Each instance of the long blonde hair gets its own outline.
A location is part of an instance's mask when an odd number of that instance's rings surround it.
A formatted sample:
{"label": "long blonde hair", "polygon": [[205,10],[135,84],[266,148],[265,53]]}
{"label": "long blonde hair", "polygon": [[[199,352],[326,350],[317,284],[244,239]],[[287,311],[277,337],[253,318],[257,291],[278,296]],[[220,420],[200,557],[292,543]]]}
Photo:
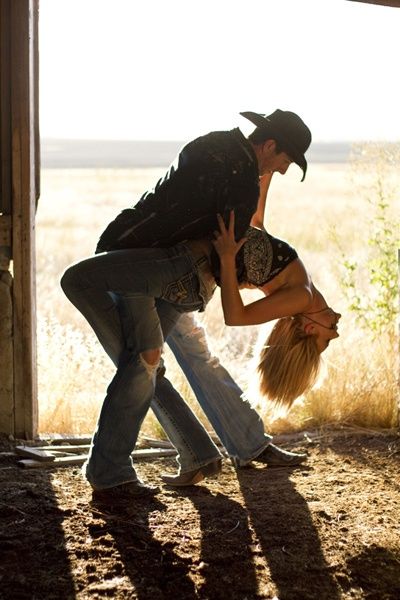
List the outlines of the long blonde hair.
{"label": "long blonde hair", "polygon": [[260,354],[260,361],[257,368],[260,375],[260,391],[272,401],[288,408],[293,404],[294,400],[312,387],[318,375],[321,359],[314,335],[307,335],[301,328],[301,315],[279,319],[275,324]]}

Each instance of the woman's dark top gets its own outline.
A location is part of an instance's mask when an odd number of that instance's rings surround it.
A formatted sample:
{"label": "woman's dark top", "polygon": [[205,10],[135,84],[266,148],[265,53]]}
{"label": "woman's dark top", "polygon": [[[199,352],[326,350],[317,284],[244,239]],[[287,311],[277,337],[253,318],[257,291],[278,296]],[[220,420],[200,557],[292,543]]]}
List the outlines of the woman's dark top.
{"label": "woman's dark top", "polygon": [[247,240],[239,252],[237,258],[237,262],[238,270],[241,274],[241,281],[246,281],[251,284],[260,287],[274,278],[294,260],[298,257],[296,250],[285,241],[279,239],[272,236],[267,232],[253,227],[249,227],[245,235]]}

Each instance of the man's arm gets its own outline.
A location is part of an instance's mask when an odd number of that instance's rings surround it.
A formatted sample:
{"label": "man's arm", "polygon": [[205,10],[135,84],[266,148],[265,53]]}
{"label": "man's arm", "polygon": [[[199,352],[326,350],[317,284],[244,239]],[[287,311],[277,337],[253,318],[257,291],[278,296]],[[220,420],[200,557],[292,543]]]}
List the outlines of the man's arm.
{"label": "man's arm", "polygon": [[267,196],[270,184],[272,179],[273,174],[272,172],[264,175],[260,177],[260,193],[257,208],[251,220],[250,225],[257,228],[261,229],[265,229],[264,223],[266,203]]}

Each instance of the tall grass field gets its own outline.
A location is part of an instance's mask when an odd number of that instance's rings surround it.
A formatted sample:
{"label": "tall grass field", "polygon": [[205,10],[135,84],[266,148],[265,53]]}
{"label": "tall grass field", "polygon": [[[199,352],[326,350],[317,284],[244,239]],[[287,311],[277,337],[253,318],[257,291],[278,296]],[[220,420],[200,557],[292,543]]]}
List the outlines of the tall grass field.
{"label": "tall grass field", "polygon": [[[287,415],[277,410],[259,395],[254,364],[257,348],[263,341],[270,326],[230,327],[224,325],[218,290],[205,312],[197,314],[199,321],[204,325],[211,348],[239,384],[262,416],[268,431],[280,433],[335,424],[344,424],[367,428],[391,428],[398,424],[398,326],[396,309],[384,326],[373,327],[380,309],[387,312],[384,299],[382,308],[368,308],[366,300],[374,301],[379,285],[372,278],[367,266],[374,265],[371,252],[380,252],[379,243],[371,243],[377,229],[392,240],[387,261],[397,264],[396,245],[400,248],[398,221],[400,213],[400,172],[394,159],[381,154],[342,164],[311,164],[305,181],[300,184],[301,172],[293,165],[286,176],[274,175],[269,193],[265,225],[271,233],[290,242],[295,248],[330,305],[342,314],[339,339],[333,341],[325,353],[323,370],[315,388],[298,400]],[[68,265],[93,253],[100,233],[119,211],[134,204],[144,191],[152,187],[164,172],[164,168],[137,169],[43,169],[42,174],[42,189],[37,215],[38,331],[40,432],[86,434],[94,428],[107,385],[114,373],[114,367],[83,318],[64,296],[59,284],[60,277]],[[197,405],[192,392],[167,348],[165,354],[168,375],[205,425],[210,427]],[[163,434],[154,417],[149,412],[142,429],[149,435]],[[390,187],[383,217],[375,212],[383,193],[382,186]],[[259,298],[258,291],[246,291],[246,299]],[[392,298],[399,291],[396,280],[396,290],[389,289]],[[382,284],[393,288],[393,280]]]}

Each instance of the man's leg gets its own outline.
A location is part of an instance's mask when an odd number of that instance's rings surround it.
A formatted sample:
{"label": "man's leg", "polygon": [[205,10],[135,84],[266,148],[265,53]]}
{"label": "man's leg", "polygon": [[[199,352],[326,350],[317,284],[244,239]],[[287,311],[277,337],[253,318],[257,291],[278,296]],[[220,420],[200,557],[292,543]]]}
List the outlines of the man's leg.
{"label": "man's leg", "polygon": [[117,365],[117,371],[107,390],[93,438],[88,460],[85,466],[85,474],[94,489],[103,489],[110,488],[138,480],[131,458],[141,424],[149,406],[154,393],[154,383],[163,341],[154,299],[150,297],[138,296],[131,300],[128,311],[121,317],[121,311],[115,300],[115,296],[108,293],[101,260],[93,261],[88,260],[73,266],[64,274],[61,284],[67,296],[87,319],[110,356]]}
{"label": "man's leg", "polygon": [[[162,295],[163,291],[170,282],[175,280],[179,273],[186,274],[188,266],[185,258],[178,257],[171,263],[167,251],[138,251],[113,252],[92,257],[70,267],[63,275],[61,285],[66,295],[87,320],[108,353],[114,359],[121,346],[119,338],[123,339],[123,350],[117,360],[117,371],[109,386],[101,411],[86,468],[86,476],[94,489],[103,489],[118,486],[127,482],[135,482],[137,478],[131,457],[143,419],[147,412],[154,394],[155,380],[163,343],[163,336],[155,304],[155,297]],[[180,315],[169,305],[177,320]],[[130,300],[127,304],[123,304],[124,295]],[[120,306],[115,302],[115,295],[120,299]]]}
{"label": "man's leg", "polygon": [[[158,252],[134,251],[123,251],[94,257],[70,267],[63,276],[61,284],[66,295],[90,323],[103,346],[118,367],[117,372],[108,389],[99,420],[86,470],[87,477],[95,488],[108,488],[118,486],[127,481],[137,481],[130,457],[142,422],[154,393],[154,380],[163,341],[163,337],[154,298],[150,294],[161,296],[170,283],[181,271],[185,281],[188,265],[186,257],[174,255],[172,267],[169,255],[161,257],[158,263]],[[165,317],[169,311],[165,333],[172,327],[180,315],[171,303],[166,303]],[[196,302],[194,294],[188,289],[188,297]]]}

